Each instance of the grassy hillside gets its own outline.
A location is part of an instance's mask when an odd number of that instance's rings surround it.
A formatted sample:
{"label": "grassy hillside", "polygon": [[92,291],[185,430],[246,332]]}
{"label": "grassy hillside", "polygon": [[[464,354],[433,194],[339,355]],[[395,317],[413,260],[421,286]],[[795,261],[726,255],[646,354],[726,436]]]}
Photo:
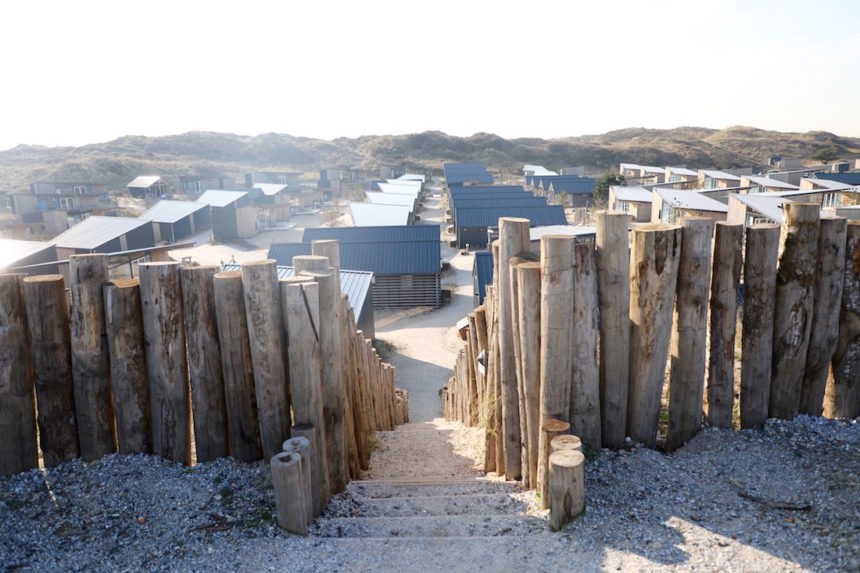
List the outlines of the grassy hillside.
{"label": "grassy hillside", "polygon": [[448,161],[482,161],[494,172],[517,173],[523,163],[539,163],[550,169],[583,164],[594,170],[607,171],[623,161],[657,165],[680,165],[722,168],[763,165],[770,154],[807,158],[821,148],[834,147],[846,156],[860,154],[860,139],[843,137],[827,132],[787,133],[740,127],[718,130],[690,126],[667,130],[632,128],[602,134],[546,140],[534,138],[506,139],[493,134],[479,133],[469,137],[455,137],[436,131],[396,136],[368,136],[327,141],[272,133],[252,137],[217,133],[197,132],[161,137],[127,136],[108,142],[75,147],[20,146],[0,153],[0,190],[23,191],[31,181],[68,180],[106,182],[118,190],[138,174],[158,174],[174,177],[190,174],[232,176],[239,182],[243,173],[253,169],[279,169],[306,172],[310,178],[322,167],[349,167],[375,173],[380,164],[400,165],[411,169],[438,170]]}

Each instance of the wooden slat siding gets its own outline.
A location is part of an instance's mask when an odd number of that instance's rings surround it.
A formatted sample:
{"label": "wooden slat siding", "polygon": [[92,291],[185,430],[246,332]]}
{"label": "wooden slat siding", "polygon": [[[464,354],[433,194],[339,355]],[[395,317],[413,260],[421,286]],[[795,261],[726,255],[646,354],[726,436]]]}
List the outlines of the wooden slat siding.
{"label": "wooden slat siding", "polygon": [[[427,306],[438,308],[441,304],[440,281],[440,274],[430,275],[411,275],[375,276],[373,287],[373,302],[374,308],[406,307]],[[411,288],[402,281],[403,276],[411,276]]]}

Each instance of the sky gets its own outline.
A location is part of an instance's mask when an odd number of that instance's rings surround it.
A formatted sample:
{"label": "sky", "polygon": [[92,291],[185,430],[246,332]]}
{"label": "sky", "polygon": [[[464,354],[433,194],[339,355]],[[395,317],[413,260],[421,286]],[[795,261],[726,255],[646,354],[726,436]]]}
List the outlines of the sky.
{"label": "sky", "polygon": [[0,4],[0,150],[23,144],[80,146],[131,134],[157,136],[201,130],[253,135],[272,132],[327,139],[440,130],[459,137],[487,131],[506,137],[560,137],[599,133],[627,127],[671,128],[680,126],[725,127],[741,125],[784,131],[823,130],[860,137],[860,1],[592,1],[370,0],[339,2],[320,0],[241,1],[28,1]]}

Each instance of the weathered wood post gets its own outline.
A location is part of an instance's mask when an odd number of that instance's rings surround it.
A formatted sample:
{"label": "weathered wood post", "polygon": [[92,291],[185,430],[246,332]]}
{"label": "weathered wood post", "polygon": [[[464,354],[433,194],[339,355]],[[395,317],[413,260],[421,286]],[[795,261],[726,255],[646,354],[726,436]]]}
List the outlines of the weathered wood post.
{"label": "weathered wood post", "polygon": [[519,450],[520,454],[521,481],[525,487],[531,488],[531,477],[528,471],[528,450],[529,450],[525,400],[523,381],[521,346],[519,306],[519,280],[517,268],[525,259],[520,256],[514,256],[509,259],[508,264],[510,276],[506,278],[509,282],[509,294],[511,301],[511,327],[512,346],[514,357],[514,373],[513,377],[516,387],[519,428],[520,446]]}
{"label": "weathered wood post", "polygon": [[287,327],[291,394],[295,427],[309,428],[314,432],[310,442],[313,449],[313,483],[314,513],[318,514],[329,499],[328,464],[325,449],[326,440],[323,407],[323,392],[321,378],[319,285],[309,277],[296,277],[280,281],[282,311]]}
{"label": "weathered wood post", "polygon": [[229,455],[227,421],[220,346],[218,338],[213,276],[219,271],[215,266],[187,267],[181,269],[183,304],[190,382],[197,461],[209,461]]}
{"label": "weathered wood post", "polygon": [[295,438],[304,438],[308,440],[310,452],[310,469],[311,473],[310,490],[312,510],[312,517],[318,517],[327,504],[329,498],[328,491],[328,477],[324,445],[316,442],[320,434],[316,428],[309,424],[298,424],[291,427],[291,435]]}
{"label": "weathered wood post", "polygon": [[550,452],[551,454],[561,450],[575,450],[581,452],[583,451],[581,440],[577,436],[570,434],[563,434],[553,438],[550,443]]}
{"label": "weathered wood post", "polygon": [[[550,419],[569,420],[571,373],[571,351],[573,344],[573,273],[574,239],[568,236],[543,236],[541,240],[541,255],[540,268],[541,274],[540,387],[540,428]],[[548,461],[549,444],[546,436],[542,430],[539,440],[538,490],[543,500],[548,498]]]}
{"label": "weathered wood post", "polygon": [[9,476],[38,466],[34,385],[31,370],[31,355],[27,329],[27,317],[22,274],[0,274],[0,437],[0,475]]}
{"label": "weathered wood post", "polygon": [[217,272],[213,278],[216,319],[221,352],[222,377],[224,384],[225,403],[230,441],[231,456],[239,461],[250,462],[262,459],[263,455],[256,398],[253,365],[245,307],[242,271]]}
{"label": "weathered wood post", "polygon": [[301,436],[294,436],[287,440],[283,444],[283,452],[297,453],[300,457],[301,483],[301,497],[304,504],[304,511],[308,524],[312,523],[314,516],[314,500],[312,490],[312,460],[311,442],[307,437]]}
{"label": "weathered wood post", "polygon": [[616,448],[624,444],[626,434],[629,358],[630,314],[630,264],[628,226],[628,214],[620,212],[598,212],[596,226],[596,265],[598,274],[600,330],[599,361],[601,434],[604,446]]}
{"label": "weathered wood post", "polygon": [[823,403],[831,361],[835,353],[838,339],[840,305],[835,302],[841,301],[845,266],[845,252],[847,221],[843,218],[827,217],[820,220],[817,255],[815,292],[810,339],[801,391],[800,412],[820,417],[823,409]]}
{"label": "weathered wood post", "polygon": [[152,453],[152,420],[150,410],[150,395],[139,279],[114,279],[104,286],[104,312],[111,371],[111,382],[118,450],[121,454]]}
{"label": "weathered wood post", "polygon": [[154,453],[170,460],[190,465],[191,461],[190,403],[184,330],[182,313],[181,288],[178,263],[141,263],[139,267],[140,273],[140,292],[150,392],[150,404]]}
{"label": "weathered wood post", "polygon": [[845,252],[845,261],[837,346],[832,362],[824,400],[823,414],[830,418],[855,418],[860,412],[860,221],[849,221],[847,229],[847,236]]}
{"label": "weathered wood post", "polygon": [[277,517],[277,521],[280,527],[291,533],[307,536],[308,532],[308,520],[302,486],[303,478],[301,456],[294,452],[280,452],[271,458],[272,481],[275,495]]}
{"label": "weathered wood post", "polygon": [[713,273],[710,292],[709,345],[707,390],[704,407],[708,423],[713,426],[731,428],[734,402],[734,365],[738,295],[743,259],[743,224],[736,225],[721,221],[716,223],[713,256]]}
{"label": "weathered wood post", "polygon": [[479,426],[482,422],[482,417],[480,411],[480,407],[483,396],[483,392],[481,375],[478,369],[478,357],[480,353],[478,346],[478,339],[476,319],[476,314],[473,310],[468,316],[469,325],[468,332],[468,340],[471,378],[470,379],[470,426]]}
{"label": "weathered wood post", "polygon": [[697,433],[702,425],[703,402],[706,362],[709,293],[711,278],[712,239],[714,231],[713,219],[701,217],[687,217],[682,220],[682,237],[678,267],[677,292],[670,346],[669,423],[666,438],[666,449],[675,450]]}
{"label": "weathered wood post", "polygon": [[627,432],[633,440],[652,448],[656,445],[656,437],[671,329],[682,236],[680,227],[661,224],[650,224],[633,229],[630,268],[630,319],[631,323],[629,381],[627,417]]}
{"label": "weathered wood post", "polygon": [[546,509],[550,507],[549,458],[551,454],[551,442],[557,436],[570,433],[570,423],[559,419],[546,419],[541,426],[541,432],[538,475],[539,491],[542,509]]}
{"label": "weathered wood post", "polygon": [[598,326],[597,275],[594,258],[594,252],[591,244],[575,244],[574,249],[573,284],[573,325],[572,336],[569,419],[571,424],[571,432],[579,436],[585,444],[595,449],[601,449],[600,395],[599,390],[598,349]]}
{"label": "weathered wood post", "polygon": [[779,241],[779,226],[771,224],[758,224],[747,227],[744,269],[744,296],[742,318],[742,339],[740,417],[741,428],[750,428],[762,425],[768,417],[768,410],[773,349],[774,299],[776,284],[776,272]]}
{"label": "weathered wood post", "polygon": [[486,352],[487,366],[486,383],[484,395],[484,401],[482,405],[486,422],[484,458],[484,471],[488,473],[496,470],[495,403],[496,391],[495,387],[496,375],[496,319],[493,286],[487,284],[485,298],[486,312],[485,317],[487,324],[487,343]]}
{"label": "weathered wood post", "polygon": [[262,447],[264,458],[270,459],[281,450],[283,442],[290,437],[290,405],[288,391],[288,373],[285,362],[285,347],[281,317],[276,261],[268,259],[259,261],[247,262],[242,266],[245,308],[253,366],[256,397]]}
{"label": "weathered wood post", "polygon": [[524,262],[517,266],[519,289],[520,342],[521,347],[523,382],[523,391],[525,406],[525,417],[528,468],[530,479],[528,486],[533,489],[537,488],[538,464],[541,419],[540,412],[540,357],[541,339],[540,335],[541,325],[541,266],[539,262]]}
{"label": "weathered wood post", "polygon": [[[499,287],[494,285],[493,294],[495,298],[495,322],[494,326],[496,334],[494,346],[494,395],[493,402],[496,468],[496,474],[500,476],[506,475],[505,436],[504,418],[502,404],[501,375],[502,366],[501,357],[501,345],[500,312],[501,300],[499,294]],[[500,242],[497,240],[493,242],[494,275],[496,282],[501,275],[499,262],[500,254]]]}
{"label": "weathered wood post", "polygon": [[335,276],[331,270],[329,261],[326,257],[312,256],[294,256],[293,263],[296,276],[305,275],[313,277],[319,285],[320,347],[322,363],[322,396],[330,491],[332,495],[344,490],[349,480],[348,456],[346,438],[346,396],[341,359],[342,349],[340,331],[341,300]]}
{"label": "weathered wood post", "polygon": [[584,473],[585,458],[581,452],[574,450],[560,450],[550,455],[549,460],[550,488],[549,492],[550,500],[550,530],[557,531],[568,522],[583,512],[585,508]]}
{"label": "weathered wood post", "polygon": [[768,413],[770,417],[790,419],[796,416],[799,410],[801,389],[805,368],[813,317],[813,307],[819,224],[819,205],[814,203],[789,203],[784,206],[784,221],[781,228],[780,248],[775,297],[773,359],[770,398]]}
{"label": "weathered wood post", "polygon": [[79,456],[71,362],[71,349],[69,315],[62,275],[39,275],[25,278],[23,282],[26,305],[27,326],[33,363],[33,376],[38,407],[38,424],[39,440],[45,467],[52,467]]}
{"label": "weathered wood post", "polygon": [[74,383],[75,403],[79,443],[81,456],[88,461],[93,461],[117,450],[114,441],[114,417],[112,405],[109,354],[106,335],[103,296],[103,287],[108,279],[107,255],[102,254],[70,255],[69,264],[71,304],[70,312],[72,373]]}
{"label": "weathered wood post", "polygon": [[510,259],[518,254],[529,250],[529,220],[502,216],[499,220],[499,278],[498,282],[499,304],[501,387],[501,409],[503,418],[505,469],[506,480],[518,480],[522,477],[521,438],[513,331],[513,303],[510,280]]}

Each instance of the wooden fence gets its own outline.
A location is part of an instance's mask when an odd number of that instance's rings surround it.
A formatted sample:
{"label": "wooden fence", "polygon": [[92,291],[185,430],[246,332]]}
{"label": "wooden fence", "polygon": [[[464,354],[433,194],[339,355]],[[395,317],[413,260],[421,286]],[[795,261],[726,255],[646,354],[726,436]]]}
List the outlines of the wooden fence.
{"label": "wooden fence", "polygon": [[[539,261],[530,260],[528,252],[529,220],[501,218],[499,240],[493,243],[494,277],[483,305],[471,312],[461,333],[465,340],[442,396],[444,417],[486,429],[484,468],[545,492],[545,464],[554,421],[569,422],[569,431],[591,448],[623,446],[627,436],[652,448],[659,444],[667,450],[677,449],[697,432],[703,423],[730,428],[736,416],[742,429],[761,425],[769,417],[789,419],[800,413],[852,418],[860,412],[860,223],[834,217],[821,217],[817,204],[787,203],[783,225],[753,225],[744,231],[742,226],[689,217],[676,226],[654,224],[635,227],[629,237],[626,213],[599,213],[595,245],[579,244],[571,237],[543,236]],[[735,372],[739,286],[743,277],[740,379],[736,385]],[[738,387],[739,412],[734,407]]]}
{"label": "wooden fence", "polygon": [[0,446],[0,474],[8,475],[36,467],[40,450],[46,468],[80,456],[89,461],[111,453],[152,453],[186,464],[230,455],[245,462],[272,458],[293,434],[310,439],[316,515],[333,495],[368,468],[371,432],[392,429],[408,419],[408,396],[394,385],[394,367],[383,362],[359,329],[340,287],[336,240],[313,245],[315,255],[295,258],[295,277],[278,281],[273,259],[244,264],[242,271],[220,272],[218,267],[181,267],[176,263],[140,264],[140,278],[109,280],[106,255],[71,256],[69,298],[62,275],[0,275]]}

